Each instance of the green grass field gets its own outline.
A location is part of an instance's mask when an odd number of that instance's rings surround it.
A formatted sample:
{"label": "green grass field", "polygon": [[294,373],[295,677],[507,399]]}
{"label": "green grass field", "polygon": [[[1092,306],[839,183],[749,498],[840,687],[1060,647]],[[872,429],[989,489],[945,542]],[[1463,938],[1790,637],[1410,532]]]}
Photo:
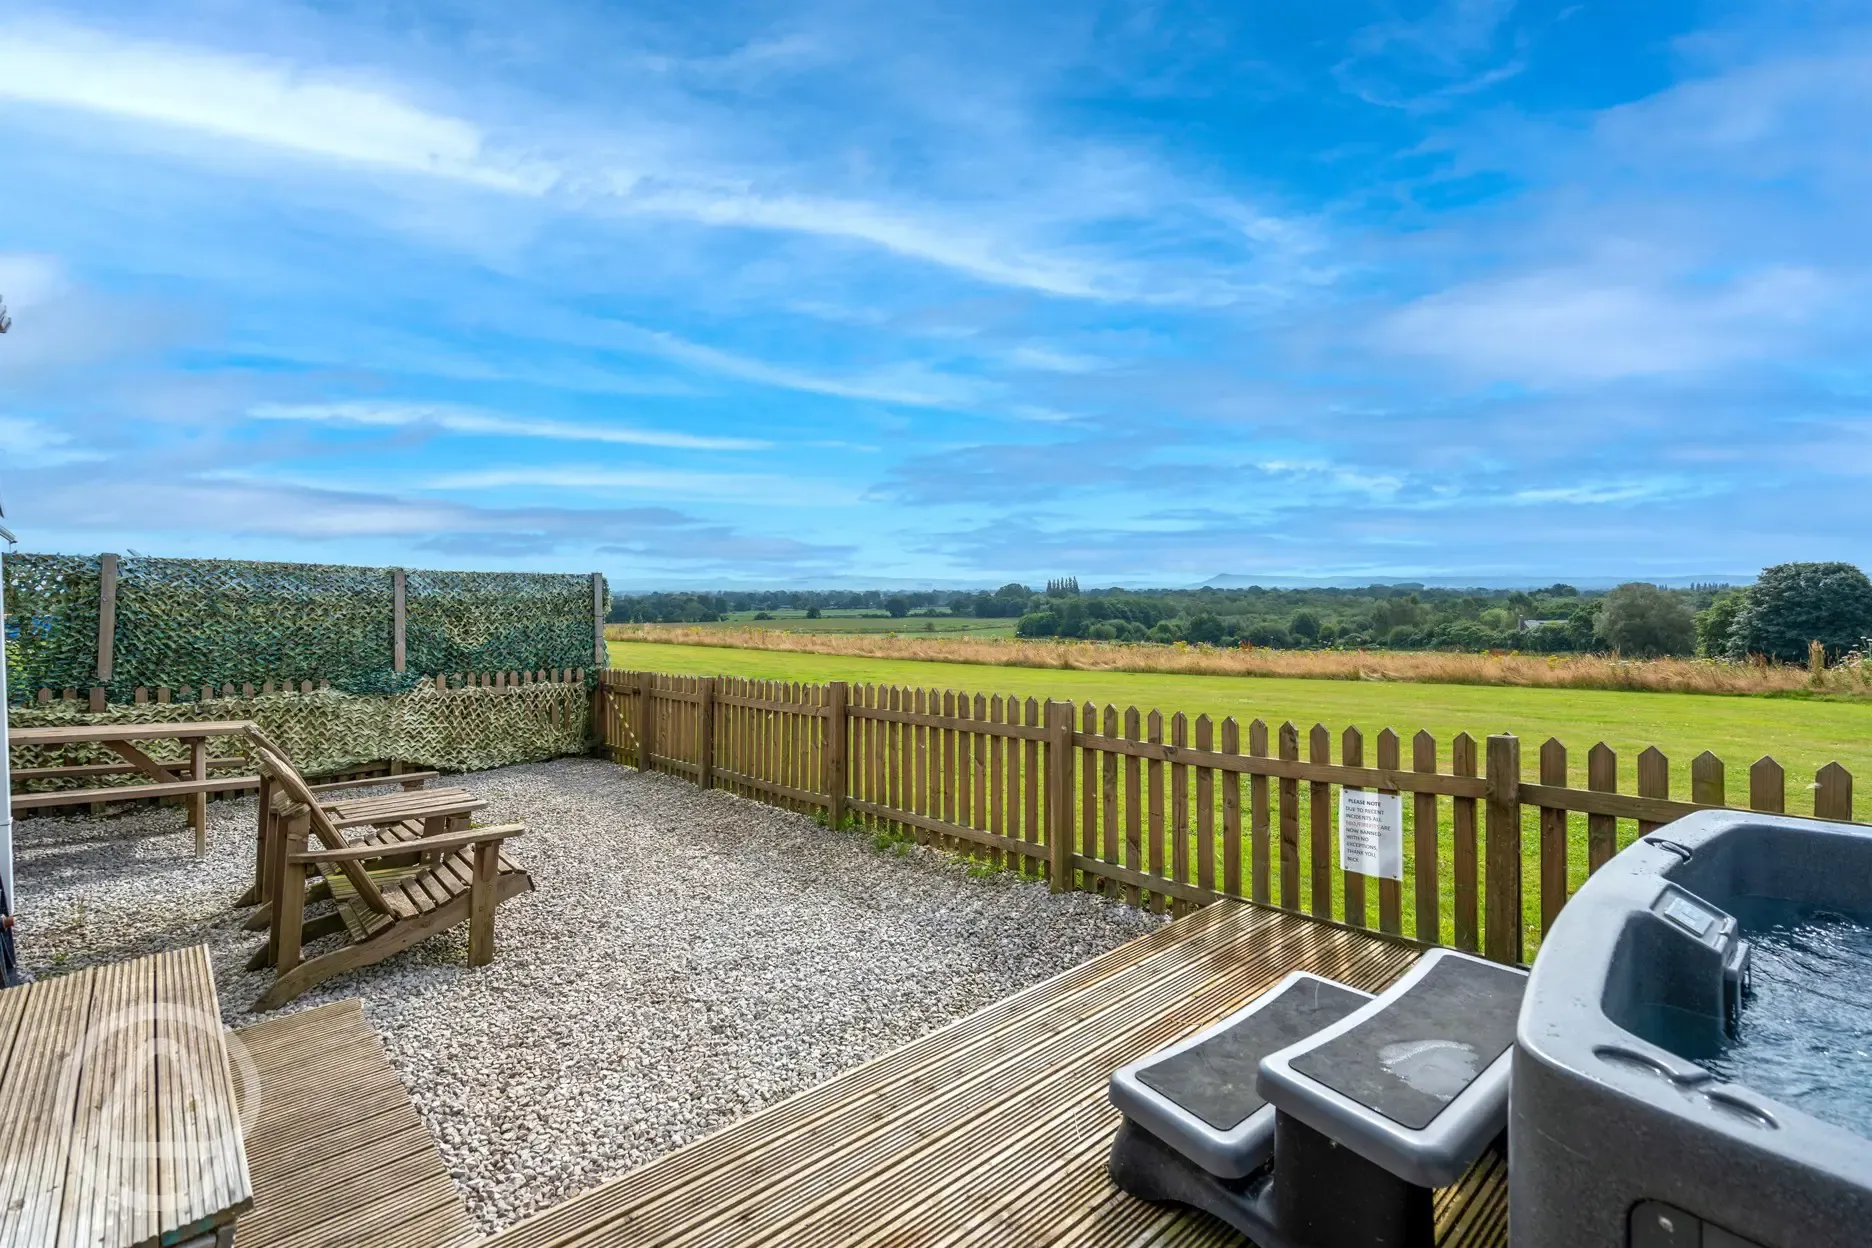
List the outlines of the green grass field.
{"label": "green grass field", "polygon": [[1013,637],[1014,621],[1010,619],[976,619],[968,617],[924,616],[915,615],[894,619],[877,612],[842,609],[827,609],[819,619],[808,619],[801,609],[777,609],[768,613],[772,618],[760,621],[752,611],[729,613],[720,622],[692,626],[704,629],[764,629],[816,634],[899,634],[909,636],[939,635],[979,637]]}
{"label": "green grass field", "polygon": [[[681,674],[724,675],[817,682],[837,679],[1059,699],[1215,717],[1263,718],[1272,726],[1290,718],[1304,733],[1318,721],[1332,731],[1336,756],[1340,730],[1353,725],[1365,732],[1370,763],[1378,730],[1389,726],[1407,740],[1421,728],[1438,738],[1440,760],[1447,769],[1450,739],[1464,730],[1478,738],[1509,731],[1522,738],[1524,775],[1533,780],[1539,744],[1552,735],[1567,744],[1572,784],[1584,786],[1586,750],[1601,739],[1619,753],[1622,790],[1634,791],[1636,756],[1654,744],[1671,759],[1672,796],[1687,797],[1689,760],[1707,748],[1725,761],[1730,801],[1746,798],[1748,764],[1769,753],[1788,770],[1788,809],[1801,814],[1812,807],[1807,786],[1820,765],[1837,760],[1865,784],[1872,775],[1872,705],[1849,701],[1584,690],[1030,669],[616,641],[610,646],[612,666]],[[1529,807],[1524,826],[1524,940],[1530,956],[1538,941],[1538,833],[1536,813]],[[1570,822],[1569,873],[1576,887],[1586,872],[1585,820],[1575,815]],[[1448,802],[1443,802],[1439,842],[1445,881],[1452,858]],[[1310,856],[1305,809],[1301,811],[1301,876],[1303,897],[1309,897]],[[1407,932],[1414,903],[1408,847],[1412,842],[1407,802],[1407,862],[1403,906]],[[1451,888],[1441,893],[1444,938],[1450,931]],[[1343,884],[1334,871],[1334,914],[1342,913]],[[1635,825],[1620,828],[1620,845],[1636,837]],[[1857,814],[1865,818],[1869,803],[1857,794]],[[1368,889],[1368,907],[1376,914],[1375,889]]]}
{"label": "green grass field", "polygon": [[1635,782],[1635,757],[1653,744],[1670,756],[1674,779],[1686,787],[1689,760],[1707,748],[1729,765],[1731,791],[1741,792],[1747,766],[1763,754],[1772,754],[1789,772],[1790,807],[1800,806],[1800,789],[1826,761],[1838,761],[1865,784],[1872,784],[1872,703],[1778,697],[1748,697],[1612,691],[1081,671],[986,666],[632,642],[611,642],[612,666],[687,674],[723,674],[787,680],[889,683],[1131,706],[1250,720],[1259,716],[1273,725],[1291,718],[1303,731],[1318,721],[1334,732],[1356,725],[1372,738],[1386,726],[1407,738],[1421,728],[1436,736],[1445,753],[1452,736],[1466,730],[1479,740],[1494,732],[1520,735],[1530,773],[1539,744],[1552,735],[1568,745],[1574,777],[1583,783],[1586,750],[1601,739],[1618,752],[1625,783]]}

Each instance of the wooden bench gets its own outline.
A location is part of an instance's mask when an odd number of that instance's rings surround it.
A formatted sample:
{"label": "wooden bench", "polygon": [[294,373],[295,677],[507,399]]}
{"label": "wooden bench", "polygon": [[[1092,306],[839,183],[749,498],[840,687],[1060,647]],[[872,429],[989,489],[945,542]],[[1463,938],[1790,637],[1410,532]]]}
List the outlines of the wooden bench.
{"label": "wooden bench", "polygon": [[[206,805],[209,792],[234,792],[255,788],[260,784],[259,776],[211,776],[206,747],[209,738],[244,736],[253,726],[247,721],[206,721],[144,724],[92,724],[12,729],[9,738],[11,746],[59,747],[81,745],[99,746],[118,755],[136,772],[146,776],[151,783],[38,793],[9,794],[12,812],[72,805],[87,805],[146,798],[187,797],[189,824],[193,828],[196,857],[204,855],[206,843]],[[187,761],[157,761],[134,743],[168,739],[178,740],[188,749]],[[79,769],[41,768],[28,770],[41,772]]]}
{"label": "wooden bench", "polygon": [[226,1248],[237,1216],[252,1204],[253,1192],[215,987],[205,945],[95,968],[0,991],[0,1248]]}
{"label": "wooden bench", "polygon": [[[381,827],[360,843],[349,843],[332,814],[289,765],[264,746],[255,746],[259,767],[292,803],[282,814],[268,941],[250,965],[276,967],[276,979],[255,1008],[273,1010],[323,980],[381,961],[429,936],[468,923],[470,966],[490,963],[494,955],[494,912],[501,902],[532,889],[531,878],[501,852],[503,842],[525,832],[524,824],[469,828],[425,837],[417,820]],[[337,905],[334,912],[308,919],[309,880],[316,873]],[[343,931],[350,944],[309,959],[302,958],[304,943]],[[309,848],[315,838],[323,848]]]}

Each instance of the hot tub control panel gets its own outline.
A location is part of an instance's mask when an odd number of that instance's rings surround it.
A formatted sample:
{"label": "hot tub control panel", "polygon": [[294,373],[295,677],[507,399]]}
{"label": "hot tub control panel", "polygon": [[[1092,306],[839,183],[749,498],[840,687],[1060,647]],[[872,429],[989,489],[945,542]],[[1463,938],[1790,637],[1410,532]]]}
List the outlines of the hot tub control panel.
{"label": "hot tub control panel", "polygon": [[1662,1202],[1646,1201],[1635,1206],[1631,1214],[1628,1248],[1764,1248],[1755,1241],[1748,1240]]}

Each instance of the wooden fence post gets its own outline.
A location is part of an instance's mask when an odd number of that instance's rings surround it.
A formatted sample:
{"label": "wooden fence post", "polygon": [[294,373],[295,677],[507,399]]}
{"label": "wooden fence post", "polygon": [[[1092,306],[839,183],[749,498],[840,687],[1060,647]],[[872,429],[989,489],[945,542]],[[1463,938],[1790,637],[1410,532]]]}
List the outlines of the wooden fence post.
{"label": "wooden fence post", "polygon": [[595,571],[591,576],[593,599],[594,621],[594,666],[602,670],[608,666],[608,652],[604,634],[605,618],[608,613],[606,601],[604,575]]}
{"label": "wooden fence post", "polygon": [[1046,754],[1045,759],[1046,795],[1045,827],[1050,867],[1050,890],[1056,893],[1071,890],[1075,879],[1072,853],[1074,820],[1071,758],[1072,754],[1073,703],[1049,700],[1046,707]]}
{"label": "wooden fence post", "polygon": [[823,782],[827,798],[827,817],[829,826],[836,830],[844,824],[847,781],[847,706],[849,685],[843,681],[832,681],[827,687],[825,727],[826,735]]}
{"label": "wooden fence post", "polygon": [[1817,772],[1814,790],[1814,818],[1848,822],[1852,819],[1852,775],[1836,761],[1827,763]]}
{"label": "wooden fence post", "polygon": [[96,712],[104,711],[107,699],[106,687],[113,677],[114,660],[115,605],[119,556],[113,553],[100,555],[97,643],[96,685],[90,693],[89,710]]}
{"label": "wooden fence post", "polygon": [[713,788],[714,752],[714,697],[716,680],[711,676],[698,681],[698,760],[697,783],[704,790]]}
{"label": "wooden fence post", "polygon": [[650,771],[653,764],[654,726],[654,713],[653,704],[655,673],[648,671],[640,672],[639,687],[639,713],[637,717],[636,732],[638,751],[637,766],[640,771]]}
{"label": "wooden fence post", "polygon": [[402,569],[395,569],[392,574],[393,578],[393,672],[404,673],[406,665],[406,572]]}
{"label": "wooden fence post", "polygon": [[1486,880],[1484,941],[1486,957],[1511,964],[1522,961],[1523,945],[1521,826],[1519,789],[1521,772],[1519,740],[1513,735],[1491,735],[1486,742]]}

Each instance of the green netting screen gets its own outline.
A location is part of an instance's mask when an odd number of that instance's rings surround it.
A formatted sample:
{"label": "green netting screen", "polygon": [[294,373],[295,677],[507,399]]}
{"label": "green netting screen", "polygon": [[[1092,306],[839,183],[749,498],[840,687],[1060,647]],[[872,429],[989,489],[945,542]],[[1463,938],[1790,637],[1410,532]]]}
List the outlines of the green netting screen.
{"label": "green netting screen", "polygon": [[[308,775],[334,771],[378,761],[397,760],[426,768],[466,771],[581,754],[588,748],[590,698],[579,684],[545,683],[504,688],[466,688],[440,692],[427,685],[393,696],[356,696],[330,692],[225,698],[190,703],[113,705],[100,713],[86,713],[80,703],[15,708],[8,717],[14,728],[99,723],[157,723],[246,719],[258,723]],[[117,763],[123,760],[99,746],[13,747],[17,767],[66,767],[88,763]],[[21,781],[20,792],[148,783],[141,775],[61,777]],[[158,761],[179,762],[185,757],[179,743],[160,739],[140,743]],[[210,745],[213,751],[241,756],[244,746],[230,737]]]}
{"label": "green netting screen", "polygon": [[[437,674],[591,668],[594,664],[594,590],[589,575],[406,571],[406,661],[402,673],[394,668],[394,571],[385,568],[130,556],[118,560],[109,701],[129,702],[138,686],[148,689],[313,681],[350,694],[398,694]],[[28,702],[40,688],[85,690],[97,684],[100,557],[17,553],[4,559],[9,701]]]}

